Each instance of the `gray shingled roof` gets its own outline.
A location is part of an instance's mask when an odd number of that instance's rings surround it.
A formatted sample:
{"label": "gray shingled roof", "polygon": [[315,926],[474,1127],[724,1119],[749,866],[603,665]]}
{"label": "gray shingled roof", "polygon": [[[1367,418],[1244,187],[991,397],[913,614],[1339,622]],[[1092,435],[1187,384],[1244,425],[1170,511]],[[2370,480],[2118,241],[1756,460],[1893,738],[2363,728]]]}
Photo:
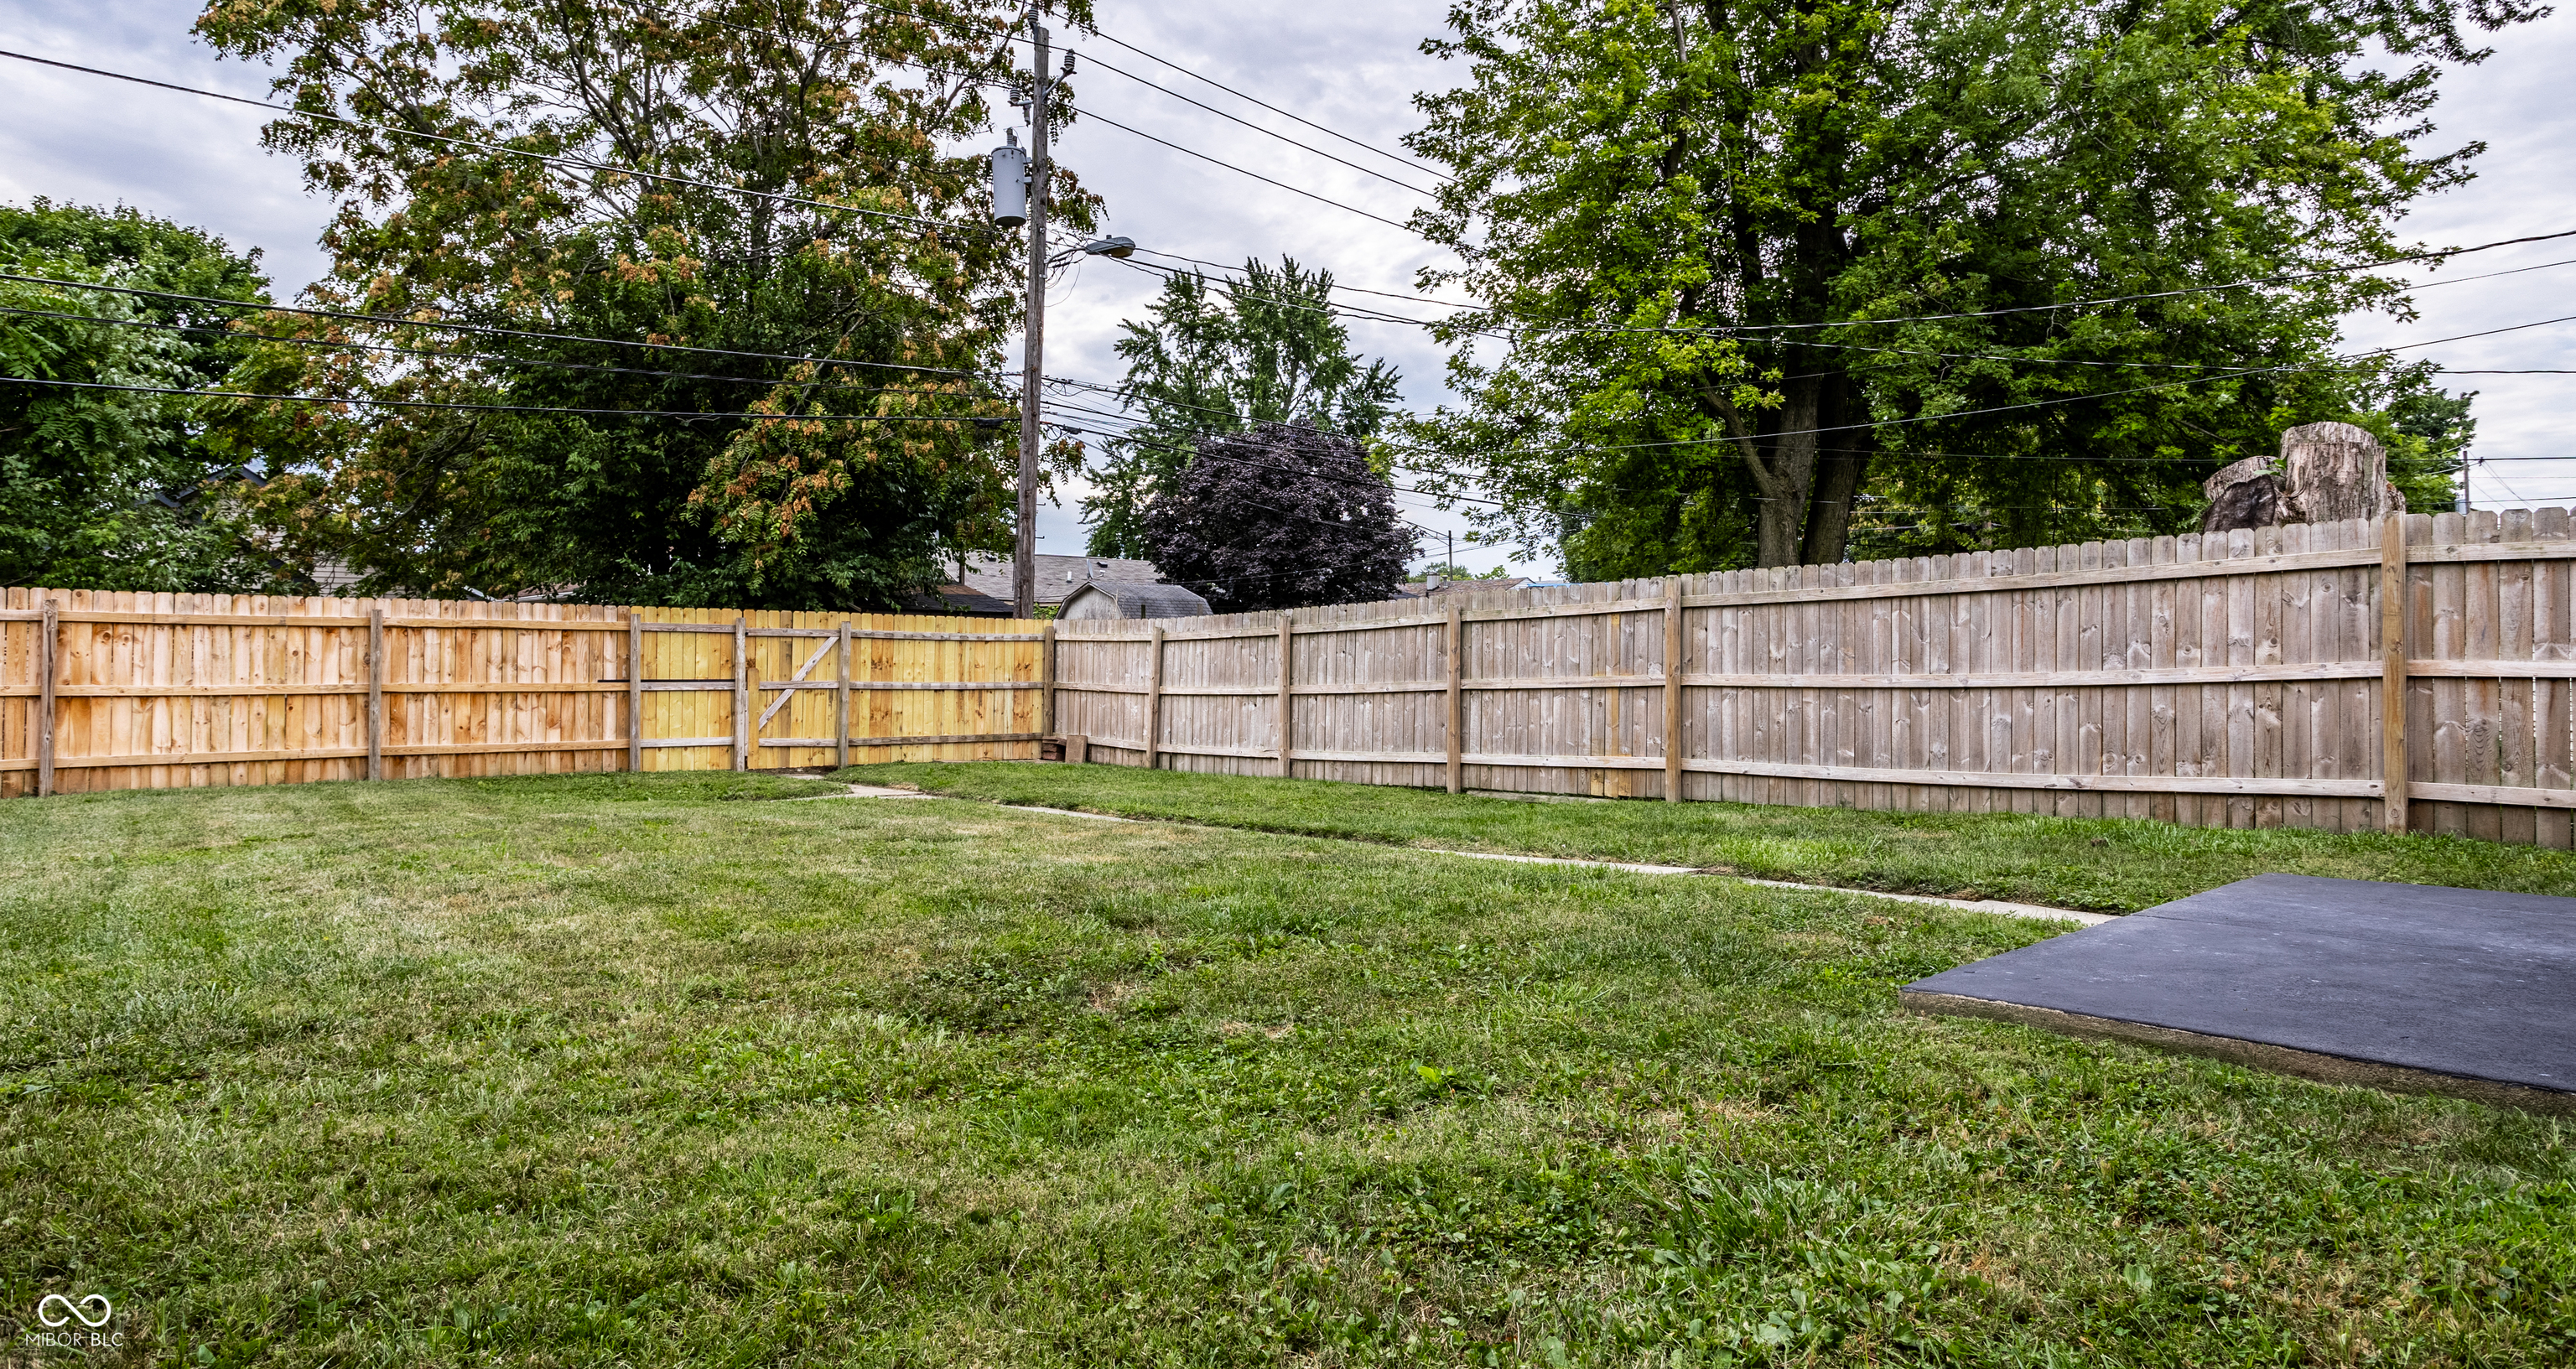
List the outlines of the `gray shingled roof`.
{"label": "gray shingled roof", "polygon": [[[1083,583],[1095,578],[1141,583],[1160,581],[1160,571],[1150,562],[1136,559],[1048,554],[1036,555],[1036,602],[1041,605],[1058,604]],[[974,590],[1005,602],[1014,600],[1011,558],[976,552],[967,556],[961,582]]]}
{"label": "gray shingled roof", "polygon": [[1180,585],[1103,579],[1095,579],[1076,589],[1077,595],[1084,590],[1098,591],[1138,618],[1174,618],[1208,615],[1212,609],[1202,597]]}

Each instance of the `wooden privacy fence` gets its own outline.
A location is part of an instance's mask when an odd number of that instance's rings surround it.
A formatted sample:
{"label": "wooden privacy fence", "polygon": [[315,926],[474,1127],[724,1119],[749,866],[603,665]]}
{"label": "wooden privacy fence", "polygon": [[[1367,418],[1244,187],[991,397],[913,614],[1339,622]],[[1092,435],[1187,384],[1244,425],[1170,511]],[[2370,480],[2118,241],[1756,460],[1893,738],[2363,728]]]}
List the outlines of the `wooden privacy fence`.
{"label": "wooden privacy fence", "polygon": [[927,617],[441,601],[186,595],[0,589],[0,796],[86,790],[573,771],[781,768],[866,760],[1033,758],[1045,721],[1049,630],[1039,623]]}
{"label": "wooden privacy fence", "polygon": [[2359,522],[1492,593],[1443,609],[1414,601],[1141,623],[1072,621],[1059,627],[1058,726],[1106,762],[1388,784],[1862,807],[2140,817],[2208,825],[2411,829],[2566,847],[2576,798],[2576,547],[2564,509]]}

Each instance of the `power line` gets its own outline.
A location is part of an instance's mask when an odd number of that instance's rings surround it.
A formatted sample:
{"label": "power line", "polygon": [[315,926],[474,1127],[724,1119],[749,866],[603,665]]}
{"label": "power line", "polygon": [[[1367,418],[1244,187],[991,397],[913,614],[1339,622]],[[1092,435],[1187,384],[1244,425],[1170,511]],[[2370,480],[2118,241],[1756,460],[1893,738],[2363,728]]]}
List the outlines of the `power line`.
{"label": "power line", "polygon": [[1104,124],[1198,159],[1304,197],[1410,233],[1412,229],[1405,224],[1311,191],[1305,190],[1135,128],[1117,122],[1097,113],[1083,111],[1078,117]]}
{"label": "power line", "polygon": [[[1949,321],[2078,308],[2288,283],[2362,271],[2416,261],[2437,261],[2503,247],[2575,237],[2576,228],[2552,233],[2499,240],[2467,247],[2420,252],[2318,271],[2129,295],[2089,297],[2046,304],[1932,315],[1857,318],[1809,323],[1648,327],[1569,324],[1542,330],[1599,333],[1691,334],[1789,331],[1937,321]],[[1445,301],[1427,296],[1336,284],[1333,289],[1433,305],[1452,310],[1489,312],[1509,322],[1519,317],[1506,307]],[[2409,292],[2576,263],[2570,260],[2452,279],[2407,283]],[[1229,272],[1231,265],[1148,248],[1138,248],[1146,254]],[[1435,326],[1427,321],[1381,314],[1379,321],[1401,322],[1422,327]],[[1487,335],[1508,336],[1488,330],[1473,330]]]}
{"label": "power line", "polygon": [[[1415,194],[1436,199],[1437,192],[1416,186],[1297,140],[1275,131],[1241,119],[1234,115],[1207,105],[1134,75],[1096,58],[1092,58],[1089,63],[1142,84],[1148,88],[1195,106],[1201,109],[1283,142],[1290,146],[1341,165]],[[1150,138],[1154,135],[1145,134],[1121,124],[1114,123],[1105,116],[1086,110],[1076,109],[1073,115],[1075,123],[1088,117],[1132,133]],[[888,64],[908,67],[934,75],[940,74],[940,69],[930,65],[906,59],[889,57],[880,57],[877,59]],[[1014,86],[987,78],[978,78],[961,71],[960,76],[967,76],[968,83],[985,87],[1000,85],[1016,93]],[[1189,153],[1194,156],[1206,156],[1167,142],[1165,145]],[[736,25],[725,24],[721,26],[756,33],[760,32]],[[1027,42],[1014,34],[1008,41],[1015,42]],[[1239,171],[1244,169],[1220,161],[1220,164]],[[1351,208],[1328,199],[1326,203],[1335,203],[1337,207]],[[1208,161],[1219,161],[1212,157],[1206,157]],[[1273,181],[1269,183],[1276,185],[1281,183]],[[1255,174],[1245,170],[1244,174]],[[707,21],[719,23],[723,21]]]}
{"label": "power line", "polygon": [[529,340],[582,343],[698,355],[955,376],[992,382],[995,378],[987,372],[830,357],[820,357],[618,339],[307,307],[248,302],[176,292],[1,272],[0,280],[147,298],[162,299],[397,327],[414,327],[469,334]]}
{"label": "power line", "polygon": [[[1259,125],[1156,84],[1093,56],[1088,63],[1178,100],[1304,151],[1426,198],[1436,198],[1437,192],[1414,185]],[[1279,187],[1372,218],[1379,217],[1362,210],[1266,177],[1223,160],[1168,141],[1114,121],[1103,115],[1087,110],[1074,110],[1074,120],[1091,119],[1136,136],[1144,137],[1191,156],[1200,158]],[[941,74],[939,69],[917,61],[899,58],[879,56],[877,60],[893,65],[905,66],[934,75]],[[758,30],[693,15],[693,18],[765,37],[775,37]],[[1002,83],[977,77],[967,72],[960,72],[972,85],[989,86]],[[1030,41],[1013,33],[999,36],[1007,43],[1026,43]],[[906,16],[928,20],[927,16]],[[886,9],[869,4],[868,8]],[[1006,90],[1016,88],[1005,84]],[[1381,218],[1380,222],[1395,222]],[[849,46],[845,43],[833,46]]]}
{"label": "power line", "polygon": [[1092,56],[1088,63],[1135,82],[1148,88],[1308,152],[1416,194],[1436,198],[1438,192],[1424,189],[1297,140],[1171,90]]}
{"label": "power line", "polygon": [[[1331,288],[1335,290],[1434,305],[1455,310],[1475,310],[1487,307],[1475,304],[1441,300],[1421,295],[1386,291],[1348,285],[1337,282]],[[1136,250],[1145,254],[1212,268],[1221,271],[1232,271],[1240,268],[1227,264],[1139,246]]]}
{"label": "power line", "polygon": [[938,230],[992,234],[995,230],[988,225],[932,219],[889,211],[873,210],[796,195],[730,186],[692,178],[543,153],[473,139],[416,131],[389,125],[279,105],[260,100],[0,49],[1,56],[131,83],[257,108],[290,117],[323,121],[347,127],[528,158],[548,164],[744,196],[774,203],[802,206],[914,224]]}
{"label": "power line", "polygon": [[[1198,450],[1197,458],[1246,468],[1275,470],[1331,483],[1356,486],[1373,491],[1393,493],[1395,489],[1390,483],[1347,476],[1337,476],[1289,465]],[[1278,508],[1235,491],[1229,491],[1228,498],[1289,517],[1298,518],[1328,526],[1347,527],[1346,523]],[[1396,521],[1427,535],[1435,530],[1396,514]]]}
{"label": "power line", "polygon": [[0,305],[0,313],[106,325],[190,333],[211,333],[228,340],[276,343],[322,350],[370,352],[516,368],[536,368],[635,376],[664,380],[691,380],[776,387],[826,388],[840,394],[934,393],[905,387],[818,386],[785,378],[746,377],[625,367],[496,354],[442,351],[431,349],[236,331],[213,324],[165,323],[144,318],[116,318]]}
{"label": "power line", "polygon": [[[2088,393],[1984,408],[1803,430],[1750,434],[1752,438],[1775,441],[1780,438],[1901,426],[2057,406],[2174,388],[2204,381],[2235,379],[2257,375],[2325,371],[2333,368],[2308,368],[2280,366],[2247,368],[2113,391]],[[2450,337],[2389,346],[2355,354],[2350,359],[2480,337],[2576,320],[2576,315]],[[1562,451],[1606,451],[1706,444],[1712,442],[1738,443],[1742,440],[1731,436],[1598,445],[1558,449]],[[1543,452],[1524,452],[1523,455],[1543,455]],[[1433,452],[1433,455],[1449,456],[1454,454]]]}
{"label": "power line", "polygon": [[381,407],[503,413],[681,419],[690,421],[731,420],[870,422],[955,422],[988,423],[1000,421],[996,416],[956,415],[899,415],[779,414],[637,410],[632,409],[478,404],[456,402],[329,396],[260,394],[232,391],[131,385],[0,375],[1,384],[261,401],[330,404],[354,404]]}
{"label": "power line", "polygon": [[[1196,80],[1364,151],[1449,181],[1455,178],[1416,159],[1386,151],[1267,102],[1094,28],[1088,31],[1088,35],[1134,53],[1191,79]],[[891,15],[947,28],[954,32],[971,36],[998,37],[1007,42],[1022,43],[1030,41],[1018,36],[1015,24],[1011,31],[975,33],[962,22],[900,9],[866,0],[852,0],[861,6]],[[1087,60],[1139,83],[1231,119],[1235,117],[1112,66],[1096,57]],[[1301,143],[1295,145],[1325,156],[1331,155]],[[1269,130],[1246,124],[1275,137],[1285,137]]]}
{"label": "power line", "polygon": [[1175,71],[1358,148],[1453,182],[1455,178],[1413,158],[1389,153],[1207,77],[1101,31],[1093,30],[1092,35]]}
{"label": "power line", "polygon": [[1772,324],[1743,324],[1657,328],[1570,328],[1563,331],[1589,331],[1703,334],[1796,331],[1903,323],[1964,320],[2089,307],[2293,283],[2370,270],[2406,262],[2439,260],[2509,246],[2576,237],[2576,228],[2545,234],[2510,238],[2462,248],[2411,253],[2375,261],[2306,272],[2160,291],[1953,313]]}
{"label": "power line", "polygon": [[[523,157],[547,163],[746,196],[776,202],[916,224],[935,229],[993,232],[989,227],[864,208],[806,197],[727,186],[702,180],[531,151],[478,140],[423,132],[274,104],[265,101],[0,49],[0,56],[226,102],[242,104],[289,116]],[[2502,247],[2576,236],[2576,228],[2548,234],[2523,236],[2464,248],[2412,253],[2368,263],[2213,285],[1986,310],[1939,314],[1794,323],[1655,328],[1584,326],[1583,331],[1666,333],[1722,333],[1777,332],[1880,324],[1961,320],[2132,302],[2316,279],[2410,261],[2432,261]],[[1410,226],[1276,180],[1095,114],[1090,116],[1112,127],[1300,195],[1411,233]],[[1291,118],[1297,117],[1104,34],[1095,35]],[[1415,296],[1369,291],[1454,308],[1478,308]],[[1337,137],[1345,136],[1301,119],[1297,120]],[[1427,327],[1421,321],[1388,319]],[[928,16],[906,14],[911,18],[929,21]]]}
{"label": "power line", "polygon": [[[1187,452],[1196,457],[1208,455],[1194,445],[1183,447],[1170,440],[1158,442],[1136,436],[1138,431],[1169,438],[1243,438],[1246,433],[1215,430],[1191,430],[1183,434],[1158,434],[1139,425],[1122,432],[1093,434],[1104,438],[1156,449],[1175,454]],[[1444,501],[1461,501],[1511,507],[1509,501],[1459,494],[1450,494],[1394,485],[1390,482],[1362,481],[1354,477],[1314,476],[1321,479],[1336,480]],[[1042,406],[1063,413],[1132,422],[1124,416],[1057,401],[1044,401]],[[1295,467],[1233,455],[1215,458],[1239,464],[1265,467],[1294,473],[1314,474]],[[1080,435],[1086,432],[1081,428],[1060,424],[1065,430]]]}
{"label": "power line", "polygon": [[[2121,361],[2028,356],[2001,352],[1956,352],[1774,337],[1761,340],[1773,345],[1957,360],[1998,360],[2023,365],[2053,365],[2137,369],[2185,369],[2201,371],[2231,367],[2242,363]],[[1220,276],[1214,278],[1236,295],[1299,310],[1352,320],[1401,324],[1430,330],[1444,325],[1373,310],[1360,310],[1250,291],[1240,276]],[[2355,355],[2367,355],[2468,339],[2569,320],[2557,319],[2484,332],[2401,344]],[[2576,374],[2576,368],[2501,369],[2436,367],[2439,374]],[[2264,368],[2267,373],[2334,374],[2366,373],[2369,368],[2344,366],[2283,366]],[[1181,276],[1177,269],[1129,260],[1120,263],[1169,281]],[[2576,263],[2571,260],[2489,274],[2499,276]],[[1491,329],[1474,329],[1476,335],[1509,339],[1512,335]],[[2491,277],[2478,276],[2429,283],[2425,286],[2460,283]],[[1666,333],[1676,330],[1646,329],[1638,330],[1602,330]]]}

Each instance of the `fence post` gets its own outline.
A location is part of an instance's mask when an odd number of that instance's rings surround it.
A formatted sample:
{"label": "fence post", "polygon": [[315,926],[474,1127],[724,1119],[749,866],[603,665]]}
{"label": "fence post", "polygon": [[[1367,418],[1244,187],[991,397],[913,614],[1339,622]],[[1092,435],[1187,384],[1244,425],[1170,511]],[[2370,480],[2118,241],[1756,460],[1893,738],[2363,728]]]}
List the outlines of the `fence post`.
{"label": "fence post", "polygon": [[382,750],[384,737],[383,687],[384,683],[384,610],[379,606],[370,609],[369,618],[367,668],[368,684],[366,727],[367,749],[365,777],[372,782],[384,779]]}
{"label": "fence post", "polygon": [[639,612],[631,607],[627,613],[628,641],[627,675],[628,679],[628,768],[630,772],[641,772],[643,753],[644,660],[642,626]]}
{"label": "fence post", "polygon": [[1664,733],[1666,801],[1682,802],[1684,745],[1683,740],[1685,650],[1683,577],[1677,573],[1666,576],[1667,593],[1664,659],[1665,728]]}
{"label": "fence post", "polygon": [[1051,620],[1041,630],[1041,713],[1038,730],[1043,737],[1057,735],[1056,706],[1056,683],[1058,675],[1058,643],[1056,626]]}
{"label": "fence post", "polygon": [[42,607],[36,666],[39,677],[39,698],[37,724],[37,797],[51,796],[54,784],[56,719],[56,686],[59,622],[57,601],[47,598]]}
{"label": "fence post", "polygon": [[1294,761],[1294,644],[1292,611],[1282,609],[1279,626],[1278,641],[1278,687],[1277,691],[1279,775],[1283,778],[1292,778]]}
{"label": "fence post", "polygon": [[747,618],[738,614],[733,633],[733,769],[738,772],[747,770],[750,746],[749,727],[750,678],[747,651]]}
{"label": "fence post", "polygon": [[1463,607],[1453,604],[1448,611],[1446,629],[1446,748],[1445,769],[1446,791],[1452,794],[1463,793],[1463,731],[1464,715],[1463,672]]}
{"label": "fence post", "polygon": [[1151,628],[1149,647],[1150,656],[1149,683],[1147,702],[1144,768],[1152,769],[1157,767],[1159,755],[1159,717],[1164,668],[1163,663],[1165,631],[1161,626]]}
{"label": "fence post", "polygon": [[850,654],[853,640],[851,624],[843,619],[838,628],[835,741],[837,768],[847,768],[849,764],[849,712],[851,693]]}
{"label": "fence post", "polygon": [[2382,718],[2383,726],[2383,824],[2386,831],[2402,834],[2408,830],[2408,752],[2405,729],[2408,660],[2405,625],[2408,576],[2403,513],[2390,512],[2384,520],[2381,537],[2381,627],[2383,662]]}

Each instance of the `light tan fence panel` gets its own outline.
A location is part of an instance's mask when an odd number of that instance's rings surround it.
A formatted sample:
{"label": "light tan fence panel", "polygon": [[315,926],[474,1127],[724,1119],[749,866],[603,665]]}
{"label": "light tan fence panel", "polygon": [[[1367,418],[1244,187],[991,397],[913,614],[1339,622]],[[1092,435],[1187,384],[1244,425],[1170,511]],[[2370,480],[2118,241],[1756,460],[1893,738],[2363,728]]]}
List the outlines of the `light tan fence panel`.
{"label": "light tan fence panel", "polygon": [[[1860,565],[1733,572],[1684,581],[1681,732],[1687,796],[1947,811],[2016,811],[2353,830],[2376,821],[2376,528],[2355,524],[2123,541]],[[1627,582],[1478,596],[1463,630],[1463,748],[1471,787],[1642,796],[1662,786],[1663,583]],[[2438,548],[2466,538],[2441,529],[2411,574],[2426,599],[2426,650],[2448,661],[2418,691],[2431,700],[2435,679],[2465,681],[2458,727],[2426,726],[2421,778],[2456,775],[2432,806],[2533,810],[2529,838],[2513,818],[2499,818],[2499,835],[2536,841],[2575,796],[2559,790],[2522,805],[2495,801],[2551,758],[2576,763],[2576,721],[2547,738],[2541,717],[2567,715],[2556,691],[2507,664],[2543,653],[2541,614],[2561,611],[2545,554],[2468,561]],[[1375,783],[1435,784],[1442,725],[1445,632],[1430,604],[1407,602],[1297,611],[1298,750],[1321,753],[1299,771]],[[1240,616],[1169,623],[1162,742],[1182,766],[1268,773],[1260,703],[1276,667],[1274,637]],[[1066,680],[1107,682],[1128,691],[1070,697],[1062,731],[1088,731],[1108,760],[1141,758],[1143,682],[1153,678],[1131,625],[1067,625]],[[2454,644],[2431,626],[2449,579],[2480,587],[2457,612],[2491,626]],[[2492,773],[2451,765],[2452,736],[2484,738]],[[2497,536],[2532,545],[2508,519]]]}
{"label": "light tan fence panel", "polygon": [[1203,773],[1263,775],[1277,773],[1278,671],[1277,614],[1227,614],[1202,620],[1203,630],[1246,633],[1166,642],[1161,700],[1162,734],[1159,750],[1166,768]]}
{"label": "light tan fence panel", "polygon": [[1148,648],[1143,625],[1114,622],[1068,622],[1060,625],[1058,728],[1063,734],[1089,736],[1092,757],[1109,763],[1141,764],[1144,756],[1145,685],[1149,677]]}

